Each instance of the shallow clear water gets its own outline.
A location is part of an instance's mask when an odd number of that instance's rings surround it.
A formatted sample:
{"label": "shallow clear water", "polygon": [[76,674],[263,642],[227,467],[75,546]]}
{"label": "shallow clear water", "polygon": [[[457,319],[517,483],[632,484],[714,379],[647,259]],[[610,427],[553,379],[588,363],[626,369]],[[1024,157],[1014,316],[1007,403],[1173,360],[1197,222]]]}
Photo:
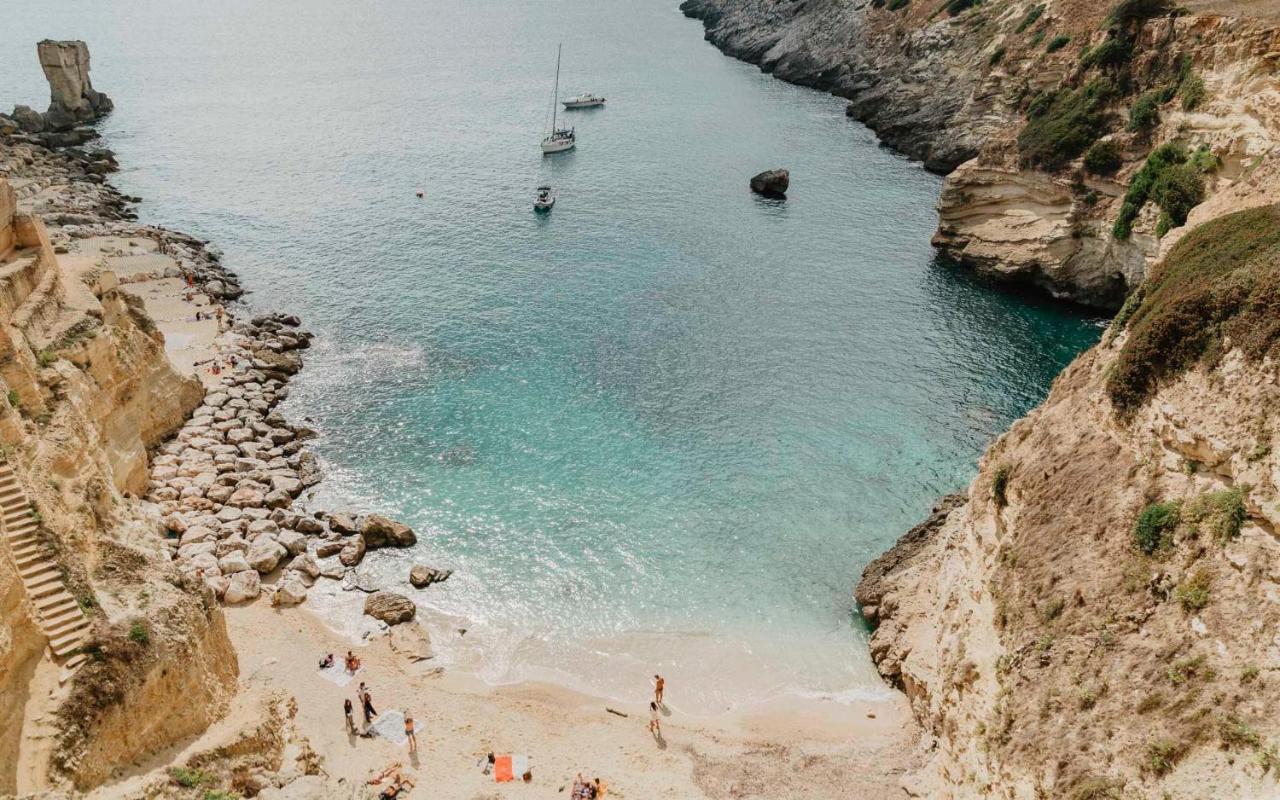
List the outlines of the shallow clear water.
{"label": "shallow clear water", "polygon": [[[411,560],[457,568],[454,578],[419,595],[444,663],[469,665],[493,682],[543,676],[619,696],[642,696],[653,670],[669,673],[678,705],[707,710],[784,693],[852,695],[876,690],[850,594],[861,568],[925,513],[939,494],[964,486],[985,443],[1042,398],[1053,376],[1100,332],[1095,319],[993,290],[935,263],[928,243],[940,179],[879,147],[834,98],[783,84],[714,51],[670,0],[352,2],[309,0],[103,3],[28,1],[0,40],[0,98],[47,104],[33,43],[43,37],[88,39],[97,87],[114,97],[118,110],[102,127],[125,168],[116,183],[143,198],[142,219],[214,238],[251,289],[253,306],[298,311],[321,336],[287,409],[314,421],[329,474],[317,505],[384,510],[415,525],[423,538],[417,553],[379,553],[370,567],[402,583]],[[606,94],[607,108],[568,115],[579,131],[578,151],[548,159],[538,153],[558,41],[565,42],[564,89]],[[747,177],[773,165],[792,170],[792,196],[783,204],[749,195]],[[544,180],[557,185],[561,200],[547,219],[531,212],[532,188]],[[329,599],[337,614],[349,613],[351,596]]]}

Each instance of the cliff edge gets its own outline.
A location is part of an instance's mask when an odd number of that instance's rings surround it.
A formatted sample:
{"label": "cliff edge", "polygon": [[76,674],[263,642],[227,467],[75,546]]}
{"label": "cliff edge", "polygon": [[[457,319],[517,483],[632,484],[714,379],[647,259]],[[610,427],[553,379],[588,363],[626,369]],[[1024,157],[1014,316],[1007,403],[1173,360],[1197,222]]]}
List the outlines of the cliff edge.
{"label": "cliff edge", "polygon": [[1273,634],[1280,621],[1280,509],[1277,402],[1275,301],[1280,295],[1280,205],[1263,205],[1226,214],[1190,230],[1160,262],[1102,342],[1059,376],[1047,400],[991,446],[962,504],[947,504],[866,572],[855,594],[877,624],[871,652],[882,674],[908,694],[918,719],[938,740],[933,766],[911,784],[920,796],[951,798],[1276,797],[1280,724],[1271,711],[1280,695],[1280,653]]}

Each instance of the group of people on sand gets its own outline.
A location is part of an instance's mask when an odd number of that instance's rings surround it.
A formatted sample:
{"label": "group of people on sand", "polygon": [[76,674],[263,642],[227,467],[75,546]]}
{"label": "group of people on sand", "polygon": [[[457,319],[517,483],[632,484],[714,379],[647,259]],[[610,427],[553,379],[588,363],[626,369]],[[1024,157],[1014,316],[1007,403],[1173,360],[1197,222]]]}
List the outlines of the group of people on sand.
{"label": "group of people on sand", "polygon": [[660,674],[654,674],[654,700],[649,703],[650,719],[648,727],[651,734],[653,734],[656,738],[661,739],[662,735],[660,724],[660,710],[664,705],[663,700],[665,685],[665,680]]}
{"label": "group of people on sand", "polygon": [[570,795],[571,800],[595,800],[606,797],[607,785],[598,777],[590,781],[583,778],[582,774],[578,773],[573,783]]}
{"label": "group of people on sand", "polygon": [[382,800],[393,800],[400,797],[416,785],[410,778],[403,776],[399,769],[403,766],[399,762],[395,762],[379,773],[368,779],[367,784],[375,786],[388,779],[388,785],[382,789],[378,796]]}

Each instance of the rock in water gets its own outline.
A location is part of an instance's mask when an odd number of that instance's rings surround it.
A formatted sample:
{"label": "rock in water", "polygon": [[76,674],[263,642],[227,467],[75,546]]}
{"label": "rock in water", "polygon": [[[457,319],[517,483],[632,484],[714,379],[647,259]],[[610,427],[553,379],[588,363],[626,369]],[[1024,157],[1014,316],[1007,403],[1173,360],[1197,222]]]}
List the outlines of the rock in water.
{"label": "rock in water", "polygon": [[419,564],[412,567],[409,576],[409,581],[412,586],[419,589],[425,588],[434,583],[443,582],[452,574],[452,570],[439,569]]}
{"label": "rock in water", "polygon": [[416,537],[413,531],[406,525],[378,514],[372,514],[362,520],[359,527],[359,532],[369,550],[384,547],[407,547],[416,544]]}
{"label": "rock in water", "polygon": [[370,595],[366,599],[363,610],[365,614],[380,620],[390,625],[394,625],[412,620],[416,614],[416,607],[413,602],[406,597],[392,592],[381,591]]}
{"label": "rock in water", "polygon": [[106,95],[93,89],[89,76],[90,60],[87,45],[82,41],[61,41],[45,40],[38,43],[38,58],[50,86],[51,102],[45,120],[49,127],[66,130],[78,124],[96,119],[112,110],[113,104]]}
{"label": "rock in water", "polygon": [[767,197],[784,198],[789,187],[789,171],[785,169],[776,169],[762,172],[751,178],[750,185],[752,191]]}

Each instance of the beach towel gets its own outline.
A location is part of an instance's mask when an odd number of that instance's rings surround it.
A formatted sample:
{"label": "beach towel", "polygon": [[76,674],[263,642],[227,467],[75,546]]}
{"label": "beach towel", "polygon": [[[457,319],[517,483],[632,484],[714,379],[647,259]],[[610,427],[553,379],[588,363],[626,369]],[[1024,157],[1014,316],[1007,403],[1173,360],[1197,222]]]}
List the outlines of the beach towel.
{"label": "beach towel", "polygon": [[319,670],[319,674],[326,679],[340,687],[345,687],[364,669],[362,668],[355,673],[348,673],[343,664],[336,663],[327,668]]}
{"label": "beach towel", "polygon": [[495,782],[510,782],[520,777],[528,770],[529,756],[524,754],[516,754],[514,755],[504,755],[496,756],[494,764],[494,776]]}
{"label": "beach towel", "polygon": [[509,782],[513,780],[512,761],[512,756],[508,755],[500,755],[495,757],[494,770],[494,778],[496,782]]}
{"label": "beach towel", "polygon": [[404,714],[397,710],[390,710],[380,715],[369,727],[369,731],[398,745],[403,745],[407,743],[407,736],[404,730]]}

